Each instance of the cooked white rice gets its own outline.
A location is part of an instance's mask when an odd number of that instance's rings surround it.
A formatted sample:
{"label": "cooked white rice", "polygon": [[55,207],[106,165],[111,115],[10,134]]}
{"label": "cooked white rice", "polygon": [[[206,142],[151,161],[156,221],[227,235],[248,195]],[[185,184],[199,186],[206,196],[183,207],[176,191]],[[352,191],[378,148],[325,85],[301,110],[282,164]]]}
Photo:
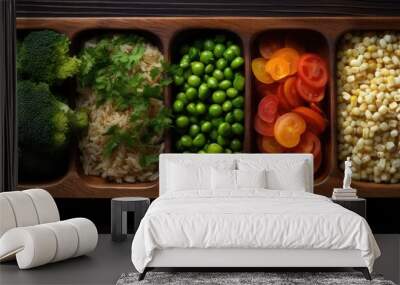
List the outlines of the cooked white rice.
{"label": "cooked white rice", "polygon": [[[89,125],[87,134],[80,139],[79,144],[81,152],[81,159],[83,170],[86,175],[91,175],[100,176],[108,180],[119,183],[128,182],[128,183],[153,181],[158,178],[158,170],[157,165],[150,168],[143,169],[139,163],[139,153],[133,149],[128,149],[122,145],[117,148],[110,157],[104,157],[103,150],[107,140],[107,137],[103,135],[111,126],[116,125],[122,128],[127,127],[131,111],[127,110],[122,112],[117,110],[110,101],[96,107],[96,95],[90,89],[80,90],[81,94],[77,101],[77,106],[88,109]],[[140,72],[147,81],[154,83],[151,78],[150,71],[153,67],[161,67],[163,56],[157,48],[149,44],[145,44],[145,51],[140,63],[137,66],[135,72]],[[163,103],[155,99],[151,101],[151,106],[157,110]],[[164,149],[161,143],[159,153]],[[158,142],[161,138],[154,138]],[[126,46],[121,46],[121,48],[126,48]]]}

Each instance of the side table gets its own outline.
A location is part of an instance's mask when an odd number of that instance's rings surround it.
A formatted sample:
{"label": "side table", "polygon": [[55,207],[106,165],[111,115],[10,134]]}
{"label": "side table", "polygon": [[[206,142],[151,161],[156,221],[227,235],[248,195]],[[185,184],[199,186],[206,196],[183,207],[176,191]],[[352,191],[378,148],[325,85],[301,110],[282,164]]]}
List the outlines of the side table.
{"label": "side table", "polygon": [[350,210],[356,213],[366,219],[366,199],[362,198],[356,198],[352,199],[332,199],[333,202],[340,205],[345,208]]}
{"label": "side table", "polygon": [[124,241],[127,237],[127,212],[134,212],[134,234],[136,232],[141,220],[144,216],[150,204],[150,199],[142,197],[120,197],[118,198],[113,198],[111,201],[111,235],[113,241]]}

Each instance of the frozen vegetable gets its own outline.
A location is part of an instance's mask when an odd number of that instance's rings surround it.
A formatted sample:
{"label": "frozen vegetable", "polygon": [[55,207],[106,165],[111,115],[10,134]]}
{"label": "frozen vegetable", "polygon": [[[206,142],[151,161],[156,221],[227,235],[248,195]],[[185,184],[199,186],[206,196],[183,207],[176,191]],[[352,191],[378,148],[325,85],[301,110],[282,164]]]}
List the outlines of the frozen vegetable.
{"label": "frozen vegetable", "polygon": [[284,39],[276,35],[272,35],[268,37],[262,37],[259,46],[259,51],[261,56],[252,60],[252,72],[256,79],[256,89],[260,99],[254,121],[254,128],[259,135],[257,144],[260,151],[269,153],[284,152],[312,153],[314,157],[314,170],[317,171],[320,166],[322,159],[320,137],[326,128],[327,121],[319,105],[325,95],[325,89],[328,79],[328,71],[325,61],[316,53],[306,53],[300,42],[288,36]]}
{"label": "frozen vegetable", "polygon": [[224,35],[219,35],[214,38],[207,38],[199,40],[183,47],[181,57],[174,75],[174,81],[176,86],[173,105],[175,124],[175,146],[178,151],[206,153],[235,152],[241,151],[244,131],[243,123],[244,91],[245,79],[243,75],[243,69],[244,61],[240,47],[232,41],[227,40]]}
{"label": "frozen vegetable", "polygon": [[341,167],[343,168],[346,157],[350,156],[353,163],[353,179],[381,183],[398,183],[400,178],[400,156],[399,133],[400,123],[400,34],[396,32],[366,32],[358,33],[354,32],[344,35],[337,54],[337,82],[338,104],[337,108],[338,136],[338,155]]}
{"label": "frozen vegetable", "polygon": [[76,74],[79,68],[80,60],[75,57],[70,57],[69,52],[70,42],[66,35],[50,30],[42,30],[29,33],[18,46],[17,63],[17,69],[19,76],[37,82],[44,82],[49,84],[53,84],[57,81],[61,81]]}

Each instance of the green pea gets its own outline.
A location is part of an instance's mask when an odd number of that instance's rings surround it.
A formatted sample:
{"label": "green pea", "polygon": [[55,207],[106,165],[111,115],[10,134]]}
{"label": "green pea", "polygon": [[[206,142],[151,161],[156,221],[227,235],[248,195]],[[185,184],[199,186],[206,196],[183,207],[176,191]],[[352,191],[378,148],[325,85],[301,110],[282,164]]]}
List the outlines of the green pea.
{"label": "green pea", "polygon": [[184,105],[185,104],[186,104],[188,100],[186,94],[183,92],[179,92],[176,97],[176,99],[182,101]]}
{"label": "green pea", "polygon": [[231,154],[232,152],[232,150],[228,148],[225,148],[225,153]]}
{"label": "green pea", "polygon": [[218,134],[225,137],[229,136],[231,133],[231,125],[229,123],[225,122],[224,122],[220,124],[218,128]]}
{"label": "green pea", "polygon": [[244,64],[244,60],[243,57],[238,56],[237,58],[236,56],[236,58],[232,60],[231,64],[231,68],[234,69],[236,69],[240,67]]}
{"label": "green pea", "polygon": [[180,142],[181,140],[181,145],[186,148],[190,148],[192,145],[192,138],[190,136],[186,135],[185,135],[181,137]]}
{"label": "green pea", "polygon": [[219,43],[215,45],[214,49],[214,53],[215,57],[220,58],[222,57],[225,50],[225,46],[221,43]]}
{"label": "green pea", "polygon": [[219,83],[219,88],[225,90],[229,88],[230,86],[231,88],[231,81],[227,80],[224,80]]}
{"label": "green pea", "polygon": [[229,123],[233,123],[235,122],[235,118],[234,117],[233,112],[228,112],[225,117],[225,121]]}
{"label": "green pea", "polygon": [[188,126],[189,124],[189,118],[186,116],[179,116],[176,120],[176,126],[179,128],[184,128]]}
{"label": "green pea", "polygon": [[228,143],[227,139],[222,136],[223,135],[218,135],[217,138],[217,143],[222,146],[226,146]]}
{"label": "green pea", "polygon": [[233,151],[238,152],[236,151],[241,151],[242,149],[242,144],[240,140],[238,139],[233,139],[230,144],[230,147]]}
{"label": "green pea", "polygon": [[233,87],[239,91],[242,91],[244,88],[245,82],[245,78],[240,74],[236,73],[235,76],[233,83]]}
{"label": "green pea", "polygon": [[229,98],[233,98],[237,96],[238,95],[238,91],[234,88],[230,87],[232,88],[228,88],[226,91],[227,95]]}
{"label": "green pea", "polygon": [[213,53],[211,51],[205,50],[200,53],[200,61],[206,64],[210,63],[213,59]]}
{"label": "green pea", "polygon": [[188,79],[192,74],[191,70],[189,69],[185,70],[183,73],[183,77],[186,79]]}
{"label": "green pea", "polygon": [[199,147],[199,148],[203,146],[204,145],[206,141],[206,138],[203,133],[202,135],[201,133],[199,134],[197,134],[193,140],[193,142],[192,142],[195,147]]}
{"label": "green pea", "polygon": [[175,85],[179,86],[183,84],[185,82],[185,78],[183,76],[179,75],[174,75],[174,79]]}
{"label": "green pea", "polygon": [[198,91],[198,95],[199,99],[204,101],[207,97],[208,96],[209,88],[207,84],[206,83],[202,83],[199,87]]}
{"label": "green pea", "polygon": [[197,95],[197,91],[194,87],[191,87],[187,88],[187,89],[185,93],[188,101],[190,102],[194,100],[195,100],[195,99]]}
{"label": "green pea", "polygon": [[187,69],[185,68],[189,67],[190,63],[190,59],[188,54],[185,54],[182,58],[179,65],[181,67],[179,68]]}
{"label": "green pea", "polygon": [[186,107],[187,112],[192,115],[196,115],[196,104],[194,102],[190,102],[192,103],[189,103]]}
{"label": "green pea", "polygon": [[210,89],[214,89],[218,88],[218,82],[216,78],[212,77],[210,77],[207,81],[207,85]]}
{"label": "green pea", "polygon": [[211,121],[211,125],[212,123],[213,127],[217,129],[218,128],[220,124],[224,122],[222,118],[218,117],[219,118],[213,118]]}
{"label": "green pea", "polygon": [[194,75],[198,75],[199,76],[203,74],[205,68],[203,63],[201,62],[196,61],[191,63],[191,68],[192,72]]}
{"label": "green pea", "polygon": [[232,110],[232,102],[228,100],[229,101],[225,101],[222,106],[222,108],[224,112],[228,112]]}
{"label": "green pea", "polygon": [[227,79],[233,79],[234,75],[234,74],[231,68],[230,67],[226,67],[223,72],[224,72],[224,77]]}
{"label": "green pea", "polygon": [[219,58],[216,62],[216,67],[217,69],[222,70],[227,66],[227,62],[226,59],[222,58]]}
{"label": "green pea", "polygon": [[222,43],[226,41],[226,35],[224,34],[219,34],[215,36],[215,42],[218,43]]}
{"label": "green pea", "polygon": [[217,137],[218,137],[218,133],[217,130],[212,130],[210,134],[210,138],[215,141],[216,141]]}
{"label": "green pea", "polygon": [[200,150],[196,153],[201,154],[205,154],[208,153],[204,150]]}
{"label": "green pea", "polygon": [[234,52],[236,56],[240,56],[241,54],[241,49],[238,45],[234,44],[233,44],[229,46],[229,50],[230,49]]}
{"label": "green pea", "polygon": [[220,70],[216,69],[215,71],[214,69],[213,76],[213,77],[219,81],[223,80],[224,78],[223,72]]}
{"label": "green pea", "polygon": [[183,85],[183,88],[182,89],[186,91],[187,89],[191,87],[186,81]]}
{"label": "green pea", "polygon": [[217,104],[220,104],[224,102],[226,97],[226,96],[225,92],[221,90],[216,90],[218,91],[213,92],[212,97],[212,101]]}
{"label": "green pea", "polygon": [[244,104],[244,100],[243,96],[238,96],[232,100],[233,107],[236,108],[242,108]]}
{"label": "green pea", "polygon": [[195,47],[191,47],[190,49],[189,47],[188,53],[190,60],[193,60],[197,58],[199,54],[199,49]]}
{"label": "green pea", "polygon": [[209,108],[209,115],[212,117],[219,117],[222,113],[222,107],[220,105],[216,104],[212,104]]}
{"label": "green pea", "polygon": [[212,128],[212,124],[208,121],[204,121],[206,122],[202,123],[201,127],[201,131],[205,133],[209,133],[210,132]]}
{"label": "green pea", "polygon": [[205,73],[208,74],[212,73],[214,69],[214,66],[212,64],[208,64],[205,68]]}
{"label": "green pea", "polygon": [[183,111],[185,104],[180,100],[176,100],[173,105],[173,107],[174,111],[178,113]]}
{"label": "green pea", "polygon": [[190,75],[188,79],[188,83],[190,86],[197,87],[201,84],[201,78],[196,75]]}
{"label": "green pea", "polygon": [[207,151],[207,153],[221,153],[223,152],[223,148],[218,144],[216,143],[212,143],[208,146]]}
{"label": "green pea", "polygon": [[200,102],[199,101],[196,105],[196,113],[202,115],[200,114],[204,114],[206,111],[206,105],[204,103]]}
{"label": "green pea", "polygon": [[223,54],[223,56],[226,60],[230,62],[231,61],[235,58],[236,55],[234,51],[233,50],[228,48],[228,49],[225,50]]}
{"label": "green pea", "polygon": [[237,122],[233,124],[232,125],[232,132],[236,135],[242,135],[244,131],[244,128],[242,124],[241,123],[237,123]]}
{"label": "green pea", "polygon": [[244,117],[244,113],[243,110],[239,109],[234,109],[233,112],[233,116],[235,121],[239,122],[243,121]]}
{"label": "green pea", "polygon": [[200,131],[200,127],[196,124],[194,124],[190,126],[189,130],[189,134],[191,137],[195,137]]}
{"label": "green pea", "polygon": [[204,49],[206,50],[213,51],[213,50],[215,46],[215,45],[214,41],[213,41],[209,39],[207,40],[205,40],[204,43]]}
{"label": "green pea", "polygon": [[189,117],[189,120],[190,124],[198,124],[199,122],[198,118],[194,115],[193,115]]}

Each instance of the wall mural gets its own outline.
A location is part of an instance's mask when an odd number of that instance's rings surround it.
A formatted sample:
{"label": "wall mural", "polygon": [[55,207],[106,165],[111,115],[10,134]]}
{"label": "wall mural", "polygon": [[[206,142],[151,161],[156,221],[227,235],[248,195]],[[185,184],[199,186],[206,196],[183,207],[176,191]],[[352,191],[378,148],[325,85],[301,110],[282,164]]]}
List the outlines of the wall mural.
{"label": "wall mural", "polygon": [[[215,19],[204,18],[199,20],[166,18],[150,23],[144,19],[109,19],[105,22],[97,19],[18,19],[18,83],[19,187],[43,186],[59,197],[110,197],[117,195],[133,194],[154,197],[158,196],[158,153],[166,152],[229,153],[233,152],[310,153],[314,154],[315,192],[330,196],[334,187],[341,187],[343,176],[344,162],[349,156],[353,163],[353,187],[359,189],[361,196],[399,196],[399,96],[398,91],[400,74],[399,33],[393,32],[342,33],[350,27],[338,26],[331,36],[328,32],[329,19],[319,32],[310,29],[316,21],[303,19],[291,20],[278,30],[266,30],[269,24],[280,24],[272,18],[253,18],[240,24],[233,18],[220,23]],[[181,30],[182,25],[202,27]],[[337,47],[328,41],[327,36],[338,42]],[[366,23],[359,19],[352,27]],[[389,22],[382,20],[379,24],[383,27]]]}

